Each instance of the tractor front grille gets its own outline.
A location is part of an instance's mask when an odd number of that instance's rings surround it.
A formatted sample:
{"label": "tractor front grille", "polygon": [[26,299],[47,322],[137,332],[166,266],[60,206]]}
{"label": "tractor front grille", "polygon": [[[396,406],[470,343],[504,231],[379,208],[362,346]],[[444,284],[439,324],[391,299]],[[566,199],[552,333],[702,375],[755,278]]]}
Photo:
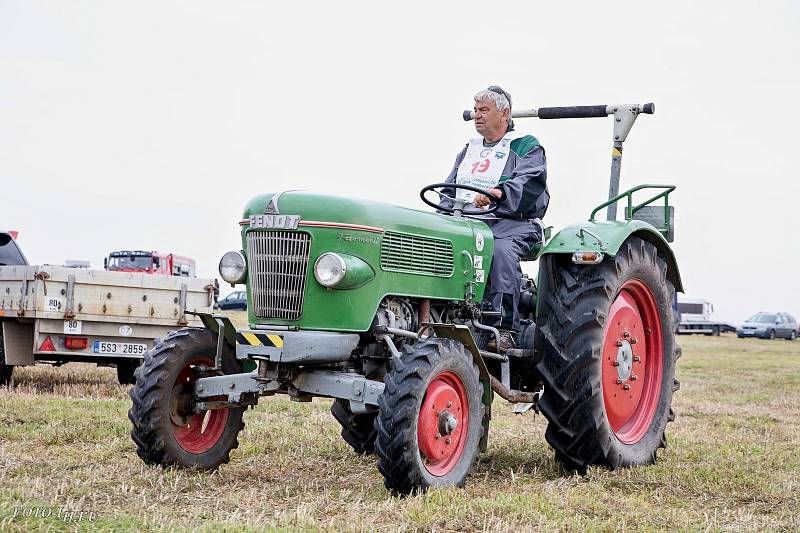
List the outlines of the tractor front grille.
{"label": "tractor front grille", "polygon": [[453,247],[451,241],[409,234],[387,231],[384,235],[381,247],[381,266],[383,270],[447,277],[452,275],[454,266]]}
{"label": "tractor front grille", "polygon": [[307,268],[309,259],[310,237],[307,233],[292,231],[251,231],[247,233],[248,255],[248,267],[252,301],[254,315],[259,318],[296,319],[302,316]]}

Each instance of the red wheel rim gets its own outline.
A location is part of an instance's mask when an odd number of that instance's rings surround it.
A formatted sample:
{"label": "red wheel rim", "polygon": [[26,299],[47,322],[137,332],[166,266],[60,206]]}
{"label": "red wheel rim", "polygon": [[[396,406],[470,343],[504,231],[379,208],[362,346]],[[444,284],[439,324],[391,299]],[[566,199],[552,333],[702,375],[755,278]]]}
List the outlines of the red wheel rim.
{"label": "red wheel rim", "polygon": [[639,280],[629,280],[624,284],[609,311],[604,334],[602,369],[602,387],[606,415],[610,425],[619,440],[626,444],[638,443],[647,432],[657,411],[660,394],[662,377],[663,343],[661,322],[654,296],[646,284]]}
{"label": "red wheel rim", "polygon": [[424,465],[428,472],[435,476],[443,476],[450,472],[458,463],[463,453],[469,428],[469,405],[465,386],[457,375],[450,371],[444,371],[434,377],[428,386],[419,412],[417,435],[419,450]]}
{"label": "red wheel rim", "polygon": [[174,385],[171,406],[171,420],[174,437],[180,446],[187,452],[197,454],[205,452],[212,448],[219,440],[224,432],[229,413],[227,409],[204,411],[191,415],[191,400],[193,395],[194,383],[197,379],[197,373],[195,367],[199,365],[213,366],[214,362],[212,358],[204,356],[197,356],[188,361],[177,377]]}

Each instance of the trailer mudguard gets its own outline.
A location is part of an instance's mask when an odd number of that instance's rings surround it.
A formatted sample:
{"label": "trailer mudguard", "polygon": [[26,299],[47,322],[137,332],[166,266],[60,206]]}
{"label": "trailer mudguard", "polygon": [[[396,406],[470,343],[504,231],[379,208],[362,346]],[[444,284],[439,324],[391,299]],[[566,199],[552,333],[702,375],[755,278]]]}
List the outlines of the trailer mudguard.
{"label": "trailer mudguard", "polygon": [[0,350],[5,358],[5,364],[9,365],[18,366],[35,365],[34,351],[34,333],[35,325],[33,321],[28,320],[24,321],[7,320],[0,322],[1,333],[0,338]]}
{"label": "trailer mudguard", "polygon": [[667,264],[667,278],[673,285],[677,292],[684,292],[677,264],[672,250],[665,238],[655,227],[648,223],[640,220],[628,220],[626,221],[600,222],[586,222],[567,226],[550,239],[539,255],[540,259],[549,254],[557,254],[572,253],[582,251],[597,251],[610,256],[615,256],[625,240],[632,236],[638,237],[654,245],[663,256]]}

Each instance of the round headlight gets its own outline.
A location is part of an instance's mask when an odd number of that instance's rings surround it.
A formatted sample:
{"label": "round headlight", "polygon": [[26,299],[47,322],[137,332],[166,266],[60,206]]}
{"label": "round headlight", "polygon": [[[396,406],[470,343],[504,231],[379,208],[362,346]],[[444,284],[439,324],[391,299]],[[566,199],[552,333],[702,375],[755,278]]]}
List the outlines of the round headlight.
{"label": "round headlight", "polygon": [[314,274],[317,281],[322,285],[329,288],[334,287],[340,283],[344,278],[347,270],[344,259],[339,255],[335,253],[325,253],[318,258],[314,266]]}
{"label": "round headlight", "polygon": [[224,281],[233,285],[234,284],[241,283],[245,279],[246,269],[246,264],[244,256],[240,252],[234,251],[225,253],[219,262],[219,272]]}

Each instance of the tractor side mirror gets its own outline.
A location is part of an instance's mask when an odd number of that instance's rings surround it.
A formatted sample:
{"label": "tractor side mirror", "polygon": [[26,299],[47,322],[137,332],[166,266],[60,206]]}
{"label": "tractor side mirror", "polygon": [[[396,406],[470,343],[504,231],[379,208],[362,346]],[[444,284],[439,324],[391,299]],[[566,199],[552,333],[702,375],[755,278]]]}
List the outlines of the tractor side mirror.
{"label": "tractor side mirror", "polygon": [[104,269],[108,270],[108,257],[104,257]]}

